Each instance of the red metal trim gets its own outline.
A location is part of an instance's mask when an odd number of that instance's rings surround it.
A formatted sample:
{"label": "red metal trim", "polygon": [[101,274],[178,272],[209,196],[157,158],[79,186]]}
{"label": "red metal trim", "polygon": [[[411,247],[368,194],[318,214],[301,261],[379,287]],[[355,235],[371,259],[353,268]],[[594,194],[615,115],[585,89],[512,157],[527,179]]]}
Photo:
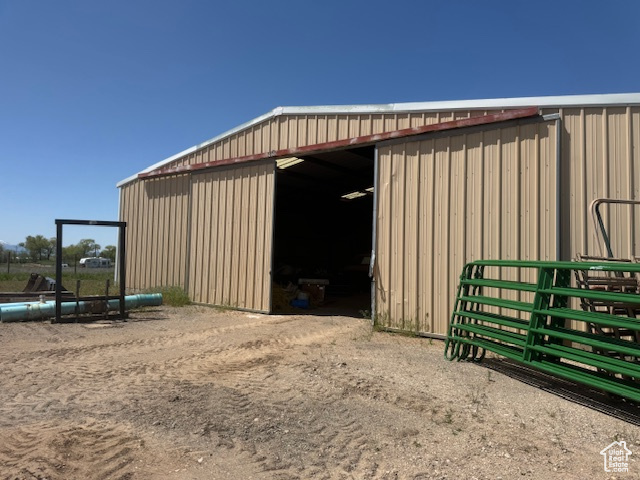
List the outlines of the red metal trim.
{"label": "red metal trim", "polygon": [[323,143],[239,157],[189,165],[185,165],[171,168],[161,168],[147,172],[138,174],[139,179],[181,174],[194,172],[214,167],[281,157],[300,156],[344,149],[355,146],[365,146],[388,140],[427,133],[502,122],[515,119],[531,117],[539,114],[538,106],[520,109],[510,110],[500,113],[462,119],[370,135]]}

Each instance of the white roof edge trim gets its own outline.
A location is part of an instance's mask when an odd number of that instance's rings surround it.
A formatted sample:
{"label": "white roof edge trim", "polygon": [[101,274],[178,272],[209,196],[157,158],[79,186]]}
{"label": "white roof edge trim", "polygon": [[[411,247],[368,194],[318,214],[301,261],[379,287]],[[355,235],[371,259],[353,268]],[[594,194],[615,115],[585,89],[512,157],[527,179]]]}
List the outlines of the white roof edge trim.
{"label": "white roof edge trim", "polygon": [[277,107],[270,111],[223,133],[154,164],[116,184],[119,188],[137,179],[138,174],[148,172],[156,169],[218,141],[271,118],[282,115],[347,114],[370,113],[393,113],[423,111],[490,109],[527,107],[534,106],[548,108],[564,108],[593,106],[622,105],[640,105],[640,93],[623,93],[619,94],[602,94],[526,97],[467,100],[395,103],[391,104],[348,105],[302,106]]}
{"label": "white roof edge trim", "polygon": [[549,108],[553,107],[560,108],[566,108],[582,106],[633,105],[640,104],[640,93],[576,95],[508,98],[487,99],[399,103],[389,104],[319,106],[301,107],[282,107],[283,115],[342,113],[346,114],[359,113],[377,113],[427,111],[481,109],[514,108],[536,106]]}

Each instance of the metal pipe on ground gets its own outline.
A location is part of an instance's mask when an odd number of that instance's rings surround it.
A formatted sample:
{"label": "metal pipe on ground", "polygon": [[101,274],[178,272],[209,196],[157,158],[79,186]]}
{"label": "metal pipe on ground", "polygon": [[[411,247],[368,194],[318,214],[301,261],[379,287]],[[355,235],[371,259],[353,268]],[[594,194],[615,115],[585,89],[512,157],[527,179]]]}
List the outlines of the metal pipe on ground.
{"label": "metal pipe on ground", "polygon": [[[50,301],[43,303],[35,302],[31,302],[19,304],[10,304],[0,305],[0,322],[11,322],[52,317],[56,317],[56,305],[55,301]],[[125,309],[130,309],[142,306],[155,306],[162,305],[162,294],[158,293],[146,294],[130,295],[125,297]],[[96,302],[88,301],[83,301],[77,302],[61,302],[60,306],[62,315],[91,312]],[[107,309],[110,311],[120,309],[120,299],[112,299],[107,302]]]}

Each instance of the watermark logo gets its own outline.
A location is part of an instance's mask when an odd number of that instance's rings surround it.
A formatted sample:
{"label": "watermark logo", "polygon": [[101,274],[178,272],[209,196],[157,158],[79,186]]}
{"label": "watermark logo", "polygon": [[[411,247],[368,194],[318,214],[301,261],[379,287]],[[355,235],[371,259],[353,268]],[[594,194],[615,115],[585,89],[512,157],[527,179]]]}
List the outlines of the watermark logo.
{"label": "watermark logo", "polygon": [[604,448],[600,453],[604,458],[604,471],[608,473],[629,473],[629,465],[628,456],[632,454],[631,450],[628,449],[626,445],[626,441],[615,441]]}

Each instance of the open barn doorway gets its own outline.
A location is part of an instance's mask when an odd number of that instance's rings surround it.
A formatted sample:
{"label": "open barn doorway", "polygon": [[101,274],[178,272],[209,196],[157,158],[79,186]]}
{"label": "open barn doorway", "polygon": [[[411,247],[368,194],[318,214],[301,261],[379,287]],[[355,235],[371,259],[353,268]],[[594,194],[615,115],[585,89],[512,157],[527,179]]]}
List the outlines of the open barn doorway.
{"label": "open barn doorway", "polygon": [[374,196],[374,146],[356,148],[277,160],[276,183],[272,312],[308,312],[316,314],[363,316],[371,309],[371,280],[369,276],[369,267],[371,251]]}

